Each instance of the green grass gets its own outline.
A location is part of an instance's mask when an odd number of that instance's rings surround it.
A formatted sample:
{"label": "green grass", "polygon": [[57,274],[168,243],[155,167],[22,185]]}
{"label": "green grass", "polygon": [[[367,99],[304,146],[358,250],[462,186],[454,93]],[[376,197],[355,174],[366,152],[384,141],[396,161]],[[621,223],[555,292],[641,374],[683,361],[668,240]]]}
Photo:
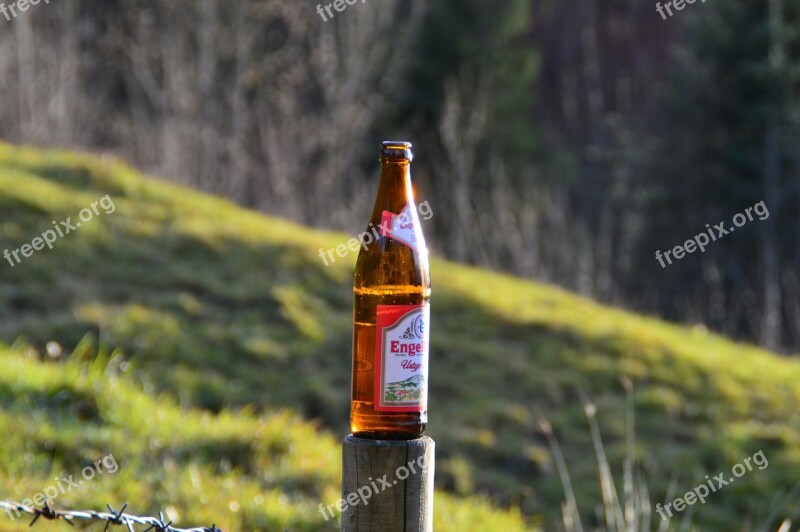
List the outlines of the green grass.
{"label": "green grass", "polygon": [[[242,209],[226,201],[144,177],[115,161],[62,152],[29,150],[0,144],[0,226],[3,248],[18,248],[51,227],[51,220],[76,219],[80,210],[109,193],[117,211],[101,215],[13,268],[0,261],[0,340],[18,347],[2,351],[0,385],[0,427],[27,419],[0,448],[0,492],[15,498],[39,489],[56,471],[69,470],[106,449],[121,457],[121,471],[69,500],[82,505],[129,501],[136,512],[173,506],[188,523],[211,521],[230,530],[287,527],[314,530],[323,524],[316,505],[337,499],[339,439],[347,431],[352,304],[351,285],[355,254],[325,267],[317,253],[345,242],[349,235],[312,230]],[[694,509],[694,521],[705,528],[734,530],[749,521],[761,525],[774,498],[800,481],[800,363],[693,328],[679,327],[596,304],[556,288],[433,259],[430,433],[437,441],[437,518],[440,530],[511,530],[523,528],[514,508],[521,508],[529,526],[555,527],[565,497],[546,435],[539,429],[537,410],[549,419],[562,446],[585,525],[591,525],[601,494],[589,429],[577,391],[582,388],[595,403],[611,467],[621,477],[626,427],[624,377],[635,383],[636,443],[634,454],[654,501],[664,499],[671,479],[677,476],[677,494],[763,449],[770,467],[750,473]],[[76,351],[65,363],[40,355],[50,340]],[[77,403],[91,405],[88,420],[74,414]]]}
{"label": "green grass", "polygon": [[[0,479],[4,497],[22,501],[73,474],[75,483],[82,479],[83,468],[110,454],[116,467],[100,467],[113,474],[98,475],[55,499],[57,507],[104,509],[107,502],[119,509],[127,500],[133,512],[166,510],[182,523],[209,526],[213,523],[224,530],[338,530],[332,519],[327,524],[318,509],[319,502],[333,503],[339,498],[340,454],[337,440],[287,410],[276,410],[259,416],[246,409],[235,412],[212,413],[178,405],[170,395],[150,396],[132,382],[123,360],[116,355],[95,357],[90,363],[77,356],[63,364],[43,363],[29,347],[0,350],[0,361],[4,369],[0,376],[0,433],[4,434]],[[518,516],[494,511],[481,499],[475,504],[442,496],[437,525],[458,530],[477,522],[487,525],[499,522],[513,531],[522,529]],[[15,521],[19,530],[27,529],[27,519]],[[0,528],[8,530],[5,521]]]}

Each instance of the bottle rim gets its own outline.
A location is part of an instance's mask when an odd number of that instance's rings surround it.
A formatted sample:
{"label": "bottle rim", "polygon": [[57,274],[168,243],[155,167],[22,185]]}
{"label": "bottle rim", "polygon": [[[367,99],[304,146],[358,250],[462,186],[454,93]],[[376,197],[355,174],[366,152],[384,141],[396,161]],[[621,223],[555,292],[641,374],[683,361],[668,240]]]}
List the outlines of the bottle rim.
{"label": "bottle rim", "polygon": [[413,147],[411,142],[405,141],[383,141],[381,146],[385,149],[410,149]]}
{"label": "bottle rim", "polygon": [[397,159],[412,161],[413,159],[413,155],[411,151],[412,143],[405,141],[382,141],[382,150],[381,154],[382,158]]}

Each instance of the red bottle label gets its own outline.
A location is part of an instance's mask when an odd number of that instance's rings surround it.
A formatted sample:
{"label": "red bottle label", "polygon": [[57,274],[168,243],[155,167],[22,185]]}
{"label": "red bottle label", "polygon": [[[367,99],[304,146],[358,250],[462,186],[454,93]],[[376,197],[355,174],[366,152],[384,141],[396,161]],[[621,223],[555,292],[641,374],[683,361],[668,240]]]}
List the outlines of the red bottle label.
{"label": "red bottle label", "polygon": [[376,327],[375,386],[374,410],[379,411],[424,412],[427,408],[427,395],[429,340],[429,303],[419,305],[378,305]]}

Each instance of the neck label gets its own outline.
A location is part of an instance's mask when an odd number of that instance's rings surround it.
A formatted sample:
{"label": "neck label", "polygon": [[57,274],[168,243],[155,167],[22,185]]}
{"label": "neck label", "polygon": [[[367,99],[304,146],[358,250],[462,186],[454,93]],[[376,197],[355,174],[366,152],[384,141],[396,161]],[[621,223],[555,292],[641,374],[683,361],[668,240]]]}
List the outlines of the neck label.
{"label": "neck label", "polygon": [[419,252],[418,243],[415,227],[413,213],[410,205],[406,205],[400,214],[395,214],[388,211],[383,211],[380,227],[380,232],[382,236],[387,236],[404,244],[413,250]]}

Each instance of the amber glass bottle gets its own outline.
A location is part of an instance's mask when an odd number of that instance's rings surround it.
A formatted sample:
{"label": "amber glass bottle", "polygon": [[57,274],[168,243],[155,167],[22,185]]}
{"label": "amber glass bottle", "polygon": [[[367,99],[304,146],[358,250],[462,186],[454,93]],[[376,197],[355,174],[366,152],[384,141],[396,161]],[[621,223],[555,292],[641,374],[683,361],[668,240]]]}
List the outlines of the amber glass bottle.
{"label": "amber glass bottle", "polygon": [[430,279],[427,248],[422,234],[411,183],[411,144],[406,142],[384,142],[380,157],[381,173],[377,196],[367,231],[362,234],[363,247],[358,257],[354,283],[354,323],[351,408],[351,430],[355,436],[376,439],[412,439],[423,435],[427,422],[427,411]]}

